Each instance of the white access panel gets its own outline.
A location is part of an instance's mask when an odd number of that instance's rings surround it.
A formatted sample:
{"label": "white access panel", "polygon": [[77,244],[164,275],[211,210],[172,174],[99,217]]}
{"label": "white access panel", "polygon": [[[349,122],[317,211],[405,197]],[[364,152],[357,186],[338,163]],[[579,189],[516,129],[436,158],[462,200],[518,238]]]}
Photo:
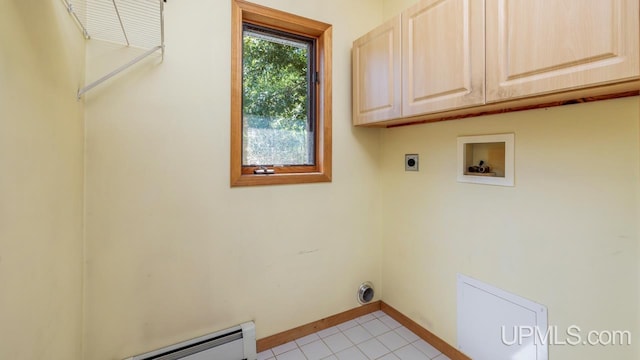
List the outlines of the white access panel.
{"label": "white access panel", "polygon": [[466,276],[459,274],[457,285],[457,339],[458,349],[475,360],[548,360],[548,343],[545,338],[547,331],[547,308],[543,305],[528,300]]}

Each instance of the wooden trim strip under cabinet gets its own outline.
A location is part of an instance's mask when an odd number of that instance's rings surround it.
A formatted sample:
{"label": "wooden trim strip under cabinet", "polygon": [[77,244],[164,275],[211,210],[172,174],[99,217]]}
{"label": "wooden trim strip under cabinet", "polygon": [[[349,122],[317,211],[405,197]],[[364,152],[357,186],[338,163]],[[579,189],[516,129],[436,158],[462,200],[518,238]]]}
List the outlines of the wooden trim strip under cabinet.
{"label": "wooden trim strip under cabinet", "polygon": [[257,351],[258,353],[328,328],[376,311],[381,310],[402,325],[433,346],[452,360],[472,360],[470,358],[437,336],[421,326],[391,306],[381,301],[377,301],[372,303],[348,310],[341,313],[276,334],[257,340]]}
{"label": "wooden trim strip under cabinet", "polygon": [[406,118],[395,119],[391,120],[359,125],[357,126],[372,127],[387,127],[387,128],[411,125],[415,125],[435,122],[453,120],[496,114],[520,111],[589,102],[613,99],[640,95],[640,81],[636,81],[629,83],[617,84],[596,89],[589,89],[577,91],[570,93],[551,94],[547,95],[504,102],[488,104],[479,106]]}

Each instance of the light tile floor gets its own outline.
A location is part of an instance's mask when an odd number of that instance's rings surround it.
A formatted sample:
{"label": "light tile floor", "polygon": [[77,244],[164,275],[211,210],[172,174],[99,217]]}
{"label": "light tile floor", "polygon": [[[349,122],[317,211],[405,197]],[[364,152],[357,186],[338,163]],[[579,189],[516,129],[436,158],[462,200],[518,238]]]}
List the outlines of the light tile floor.
{"label": "light tile floor", "polygon": [[439,351],[383,312],[377,311],[358,318],[298,339],[262,352],[258,354],[258,360],[375,360],[451,360]]}

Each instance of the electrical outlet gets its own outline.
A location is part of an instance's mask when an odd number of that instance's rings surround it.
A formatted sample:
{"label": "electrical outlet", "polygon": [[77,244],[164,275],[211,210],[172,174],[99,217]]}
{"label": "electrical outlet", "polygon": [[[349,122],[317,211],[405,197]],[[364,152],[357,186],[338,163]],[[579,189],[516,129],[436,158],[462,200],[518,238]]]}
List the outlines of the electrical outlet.
{"label": "electrical outlet", "polygon": [[419,170],[418,163],[419,158],[418,154],[405,154],[405,171],[417,171]]}

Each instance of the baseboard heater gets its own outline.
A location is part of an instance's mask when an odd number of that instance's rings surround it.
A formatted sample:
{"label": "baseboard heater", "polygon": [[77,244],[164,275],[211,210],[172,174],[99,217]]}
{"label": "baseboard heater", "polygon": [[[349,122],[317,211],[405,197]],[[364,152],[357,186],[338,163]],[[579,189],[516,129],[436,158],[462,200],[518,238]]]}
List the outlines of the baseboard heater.
{"label": "baseboard heater", "polygon": [[138,355],[125,360],[237,360],[257,360],[255,325],[253,322],[247,322],[240,325],[163,348],[144,354]]}

